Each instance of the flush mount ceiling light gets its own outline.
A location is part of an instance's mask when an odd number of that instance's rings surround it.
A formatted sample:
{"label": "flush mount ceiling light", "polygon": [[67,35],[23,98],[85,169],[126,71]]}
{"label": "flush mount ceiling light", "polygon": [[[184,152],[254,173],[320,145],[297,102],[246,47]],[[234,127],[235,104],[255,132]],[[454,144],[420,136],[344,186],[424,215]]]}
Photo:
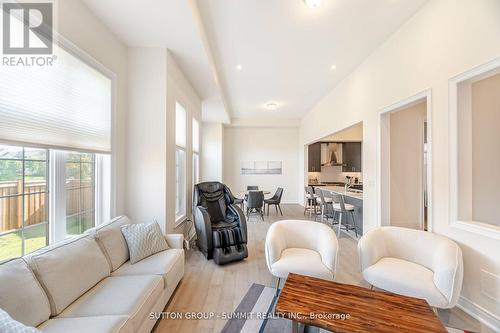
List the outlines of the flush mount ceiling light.
{"label": "flush mount ceiling light", "polygon": [[316,8],[321,4],[322,0],[304,0],[305,4],[309,7],[312,8]]}
{"label": "flush mount ceiling light", "polygon": [[336,65],[331,65],[331,70],[336,70]]}
{"label": "flush mount ceiling light", "polygon": [[240,64],[239,63],[236,67],[237,70],[240,71],[242,70],[242,65]]}
{"label": "flush mount ceiling light", "polygon": [[275,103],[267,103],[266,105],[266,109],[270,111],[273,111],[277,109],[278,105]]}

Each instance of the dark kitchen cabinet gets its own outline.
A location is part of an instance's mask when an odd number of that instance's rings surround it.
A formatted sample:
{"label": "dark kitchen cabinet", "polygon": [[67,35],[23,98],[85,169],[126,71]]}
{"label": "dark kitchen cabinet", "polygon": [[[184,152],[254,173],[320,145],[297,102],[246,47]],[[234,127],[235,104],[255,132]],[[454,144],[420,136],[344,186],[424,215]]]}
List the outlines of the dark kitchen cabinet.
{"label": "dark kitchen cabinet", "polygon": [[309,145],[308,150],[308,171],[311,172],[321,172],[321,143],[317,143]]}
{"label": "dark kitchen cabinet", "polygon": [[361,172],[361,165],[362,155],[361,146],[361,142],[344,142],[343,145],[342,155],[343,159],[342,161],[343,163],[342,172]]}

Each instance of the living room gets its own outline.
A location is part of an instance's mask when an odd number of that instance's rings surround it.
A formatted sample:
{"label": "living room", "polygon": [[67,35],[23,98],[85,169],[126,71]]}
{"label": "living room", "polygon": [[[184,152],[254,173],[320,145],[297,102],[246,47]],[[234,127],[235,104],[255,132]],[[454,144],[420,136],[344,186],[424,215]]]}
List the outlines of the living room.
{"label": "living room", "polygon": [[[232,1],[228,0],[146,1],[56,0],[52,1],[2,1],[2,60],[0,71],[0,332],[298,332],[500,332],[500,224],[495,208],[500,199],[499,154],[500,1],[492,0],[347,1],[343,0]],[[311,146],[318,146],[319,170],[311,170]],[[401,119],[406,110],[418,107],[420,119]],[[354,138],[344,134],[357,126],[361,128]],[[336,184],[314,183],[314,176]]]}

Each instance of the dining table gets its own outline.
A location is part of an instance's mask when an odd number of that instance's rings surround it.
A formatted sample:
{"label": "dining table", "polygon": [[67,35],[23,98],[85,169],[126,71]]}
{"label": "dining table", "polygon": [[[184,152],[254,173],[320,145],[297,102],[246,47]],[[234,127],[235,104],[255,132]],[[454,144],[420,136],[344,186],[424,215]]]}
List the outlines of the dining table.
{"label": "dining table", "polygon": [[267,190],[243,190],[238,192],[238,197],[241,198],[245,198],[249,193],[250,192],[256,192],[260,191],[263,192],[264,196],[267,195],[271,194],[271,191]]}

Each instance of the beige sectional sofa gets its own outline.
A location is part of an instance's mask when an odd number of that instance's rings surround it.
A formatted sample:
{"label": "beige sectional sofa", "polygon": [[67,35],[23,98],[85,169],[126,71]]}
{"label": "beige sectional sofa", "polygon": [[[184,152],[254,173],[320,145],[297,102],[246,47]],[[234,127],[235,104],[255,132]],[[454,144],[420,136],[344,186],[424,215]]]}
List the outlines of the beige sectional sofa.
{"label": "beige sectional sofa", "polygon": [[184,274],[184,261],[183,236],[175,234],[165,236],[170,248],[147,258],[133,265],[129,263],[127,245],[119,227],[132,222],[127,217],[121,216],[100,227],[90,230],[84,235],[49,246],[22,258],[12,260],[0,265],[0,307],[16,320],[30,326],[36,327],[44,332],[53,333],[150,332],[156,321],[150,314],[162,311]]}

